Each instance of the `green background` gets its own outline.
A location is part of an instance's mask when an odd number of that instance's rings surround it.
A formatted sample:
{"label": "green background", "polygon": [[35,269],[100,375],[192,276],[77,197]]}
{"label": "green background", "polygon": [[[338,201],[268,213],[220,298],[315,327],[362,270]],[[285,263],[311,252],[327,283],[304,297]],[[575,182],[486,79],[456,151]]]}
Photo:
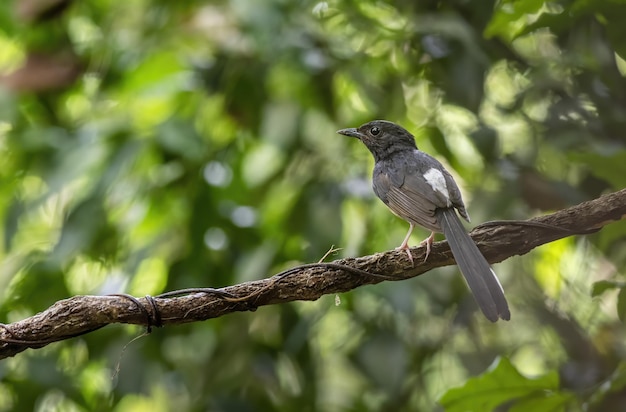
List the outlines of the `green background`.
{"label": "green background", "polygon": [[[0,323],[22,320],[71,295],[126,292],[138,296],[191,287],[217,287],[263,278],[288,267],[319,260],[333,245],[342,249],[330,259],[389,250],[399,245],[408,227],[375,198],[370,187],[371,155],[359,142],[334,133],[379,117],[399,123],[415,134],[418,146],[453,170],[474,224],[496,219],[527,219],[626,187],[626,4],[619,0],[495,1],[197,1],[97,0],[86,2],[1,1],[0,7]],[[310,302],[277,305],[195,324],[162,328],[129,344],[143,329],[118,324],[0,362],[0,411],[475,411],[593,411],[622,410],[626,404],[626,291],[626,225],[616,222],[593,236],[562,239],[495,266],[511,305],[512,321],[492,324],[481,316],[456,267],[441,268],[404,282],[387,282]],[[428,232],[416,229],[410,243],[417,244]]]}

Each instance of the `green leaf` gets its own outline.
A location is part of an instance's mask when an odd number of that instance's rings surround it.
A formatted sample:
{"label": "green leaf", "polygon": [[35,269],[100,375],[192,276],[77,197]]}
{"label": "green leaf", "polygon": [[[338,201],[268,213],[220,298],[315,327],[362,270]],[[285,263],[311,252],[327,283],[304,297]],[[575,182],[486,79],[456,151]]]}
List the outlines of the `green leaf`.
{"label": "green leaf", "polygon": [[513,40],[526,24],[527,16],[538,12],[544,5],[544,0],[523,0],[521,1],[504,1],[500,3],[484,32],[485,37],[490,38],[495,36],[499,36],[509,41]]}
{"label": "green leaf", "polygon": [[514,412],[540,411],[544,412],[553,411],[566,411],[566,406],[576,399],[572,393],[547,391],[549,392],[537,393],[533,394],[533,396],[519,400],[507,411]]}
{"label": "green leaf", "polygon": [[594,282],[592,289],[591,296],[594,297],[598,296],[609,290],[617,288],[622,288],[626,286],[624,283],[605,280]]}
{"label": "green leaf", "polygon": [[559,378],[557,372],[553,371],[541,377],[530,379],[520,374],[507,358],[502,358],[495,368],[477,377],[471,378],[461,387],[451,389],[441,397],[440,402],[447,412],[490,411],[502,404],[524,398],[524,402],[529,402],[533,399],[539,400],[553,396],[559,386]]}

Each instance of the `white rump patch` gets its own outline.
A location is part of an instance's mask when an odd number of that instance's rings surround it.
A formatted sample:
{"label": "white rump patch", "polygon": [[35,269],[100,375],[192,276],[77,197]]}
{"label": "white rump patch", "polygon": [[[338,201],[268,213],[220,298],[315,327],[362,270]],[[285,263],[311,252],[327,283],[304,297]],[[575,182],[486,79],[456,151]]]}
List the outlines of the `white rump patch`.
{"label": "white rump patch", "polygon": [[445,178],[443,174],[440,170],[434,168],[430,168],[424,175],[424,177],[429,185],[431,186],[433,190],[443,194],[449,204],[449,192],[447,187]]}

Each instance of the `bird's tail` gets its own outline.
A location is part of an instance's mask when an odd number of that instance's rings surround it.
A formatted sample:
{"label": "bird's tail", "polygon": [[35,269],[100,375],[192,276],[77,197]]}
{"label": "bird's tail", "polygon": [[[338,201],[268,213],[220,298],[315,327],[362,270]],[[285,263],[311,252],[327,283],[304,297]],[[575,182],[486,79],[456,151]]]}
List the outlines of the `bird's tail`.
{"label": "bird's tail", "polygon": [[476,301],[484,314],[490,321],[494,322],[501,318],[505,320],[510,320],[510,311],[501,285],[494,272],[474,242],[466,231],[454,209],[437,209],[437,217],[443,232],[448,241],[454,257]]}

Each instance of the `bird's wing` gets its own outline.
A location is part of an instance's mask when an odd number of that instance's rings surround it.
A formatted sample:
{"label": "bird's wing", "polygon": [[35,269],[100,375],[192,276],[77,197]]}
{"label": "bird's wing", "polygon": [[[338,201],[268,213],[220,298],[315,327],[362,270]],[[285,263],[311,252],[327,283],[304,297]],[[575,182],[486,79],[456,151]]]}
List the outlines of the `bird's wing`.
{"label": "bird's wing", "polygon": [[425,180],[417,178],[411,175],[405,176],[403,180],[394,179],[389,173],[379,173],[374,178],[373,184],[375,192],[392,211],[396,215],[408,221],[419,225],[434,231],[440,231],[435,214],[435,208],[447,206],[439,200],[433,190]]}
{"label": "bird's wing", "polygon": [[441,208],[456,208],[463,217],[467,219],[467,215],[461,196],[460,190],[450,174],[436,159],[421,151],[414,151],[401,153],[386,161],[377,162],[374,172],[373,184],[375,193],[395,214],[408,221],[435,231],[440,231],[440,226],[434,210]]}

